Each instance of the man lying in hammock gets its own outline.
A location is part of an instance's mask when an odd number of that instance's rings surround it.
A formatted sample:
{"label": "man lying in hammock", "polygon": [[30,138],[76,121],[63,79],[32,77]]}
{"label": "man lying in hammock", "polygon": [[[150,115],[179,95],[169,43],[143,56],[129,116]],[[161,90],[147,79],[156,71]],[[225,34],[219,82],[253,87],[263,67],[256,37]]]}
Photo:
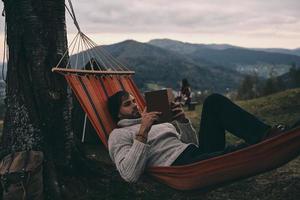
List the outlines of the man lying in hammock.
{"label": "man lying in hammock", "polygon": [[200,126],[200,131],[198,137],[190,122],[186,117],[180,105],[173,103],[172,106],[173,119],[172,123],[153,124],[159,119],[160,112],[146,112],[146,108],[141,114],[139,111],[137,105],[133,96],[124,91],[119,91],[109,98],[108,102],[109,110],[118,127],[112,131],[109,137],[108,144],[109,153],[111,158],[115,164],[122,178],[129,182],[136,182],[147,167],[156,166],[172,166],[190,164],[203,159],[203,154],[217,152],[224,150],[225,146],[225,131],[228,131],[238,137],[243,139],[249,144],[254,144],[282,132],[284,129],[282,126],[272,127],[264,123],[232,102],[224,96],[217,94],[212,94],[204,101]]}

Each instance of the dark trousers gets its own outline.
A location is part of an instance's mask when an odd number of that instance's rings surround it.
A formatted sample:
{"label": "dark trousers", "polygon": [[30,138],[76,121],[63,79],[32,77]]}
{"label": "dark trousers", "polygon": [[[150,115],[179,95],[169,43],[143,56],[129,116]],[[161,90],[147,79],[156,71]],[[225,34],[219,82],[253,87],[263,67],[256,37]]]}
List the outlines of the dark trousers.
{"label": "dark trousers", "polygon": [[205,99],[203,106],[201,119],[200,126],[200,130],[198,135],[199,141],[199,148],[194,145],[190,145],[175,161],[172,165],[179,165],[188,164],[202,160],[207,156],[210,157],[215,154],[217,155],[224,150],[226,142],[225,139],[225,131],[229,132],[240,138],[244,139],[246,143],[250,144],[254,144],[260,141],[266,133],[271,127],[264,123],[254,116],[241,108],[235,104],[227,98],[221,95],[217,94],[212,94]]}

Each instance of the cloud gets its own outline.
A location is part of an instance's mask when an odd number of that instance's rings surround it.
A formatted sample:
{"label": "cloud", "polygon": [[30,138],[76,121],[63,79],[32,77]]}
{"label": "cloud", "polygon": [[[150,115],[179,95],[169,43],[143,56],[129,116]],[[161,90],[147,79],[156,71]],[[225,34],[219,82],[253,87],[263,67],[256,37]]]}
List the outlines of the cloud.
{"label": "cloud", "polygon": [[74,1],[74,6],[80,22],[88,31],[97,32],[111,32],[115,33],[122,32],[131,32],[146,33],[150,31],[154,32],[201,33],[209,33],[213,34],[226,33],[232,33],[249,34],[256,32],[258,34],[267,30],[276,31],[279,35],[283,26],[285,30],[281,32],[289,31],[294,34],[300,31],[299,21],[300,17],[299,6],[300,8],[300,1],[296,0],[288,0],[284,1],[276,0],[263,1],[219,0],[181,0],[177,1],[169,0],[151,0],[146,1],[134,0],[129,1],[121,0],[116,0],[112,1],[106,0],[91,0],[87,1]]}
{"label": "cloud", "polygon": [[[72,0],[76,15],[80,26],[83,31],[88,34],[110,34],[147,35],[152,34],[154,38],[157,35],[164,35],[176,34],[187,35],[185,41],[189,41],[188,35],[196,35],[217,40],[229,38],[241,38],[248,39],[252,41],[259,40],[263,38],[272,38],[278,40],[283,44],[285,40],[289,40],[289,46],[294,46],[300,37],[300,0],[270,0],[266,1],[256,0],[155,0]],[[67,20],[68,33],[75,33],[76,30],[69,16]],[[0,26],[3,26],[3,17],[0,21]],[[224,41],[233,41],[233,39],[229,39]],[[294,40],[294,45],[290,42]],[[268,44],[273,44],[270,40]]]}

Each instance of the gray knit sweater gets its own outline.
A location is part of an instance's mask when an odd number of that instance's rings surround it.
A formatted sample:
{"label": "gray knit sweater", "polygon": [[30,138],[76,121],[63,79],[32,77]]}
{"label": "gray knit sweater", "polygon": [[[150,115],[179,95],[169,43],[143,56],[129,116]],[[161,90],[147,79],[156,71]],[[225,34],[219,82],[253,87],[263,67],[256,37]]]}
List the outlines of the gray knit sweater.
{"label": "gray knit sweater", "polygon": [[119,121],[118,126],[119,128],[114,129],[109,136],[108,145],[109,153],[112,160],[115,164],[122,178],[129,182],[136,182],[144,171],[145,168],[152,166],[170,166],[176,159],[186,148],[190,144],[198,145],[198,140],[195,131],[190,122],[182,124],[175,121],[171,123],[166,123],[154,125],[151,128],[148,134],[148,139],[146,144],[135,139],[136,134],[139,132],[141,119],[124,119]]}

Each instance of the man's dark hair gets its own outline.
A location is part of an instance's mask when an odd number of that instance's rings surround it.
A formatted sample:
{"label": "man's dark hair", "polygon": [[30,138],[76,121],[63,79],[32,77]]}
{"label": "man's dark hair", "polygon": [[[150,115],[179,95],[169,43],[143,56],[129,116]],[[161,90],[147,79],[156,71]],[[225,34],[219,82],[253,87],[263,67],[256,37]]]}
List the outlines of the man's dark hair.
{"label": "man's dark hair", "polygon": [[125,91],[122,90],[117,92],[116,93],[109,97],[108,102],[108,108],[111,115],[115,123],[116,123],[120,120],[118,116],[122,102],[123,97],[129,98],[129,93]]}
{"label": "man's dark hair", "polygon": [[182,80],[182,88],[189,87],[190,87],[190,85],[188,81],[189,80],[185,78],[183,79]]}

